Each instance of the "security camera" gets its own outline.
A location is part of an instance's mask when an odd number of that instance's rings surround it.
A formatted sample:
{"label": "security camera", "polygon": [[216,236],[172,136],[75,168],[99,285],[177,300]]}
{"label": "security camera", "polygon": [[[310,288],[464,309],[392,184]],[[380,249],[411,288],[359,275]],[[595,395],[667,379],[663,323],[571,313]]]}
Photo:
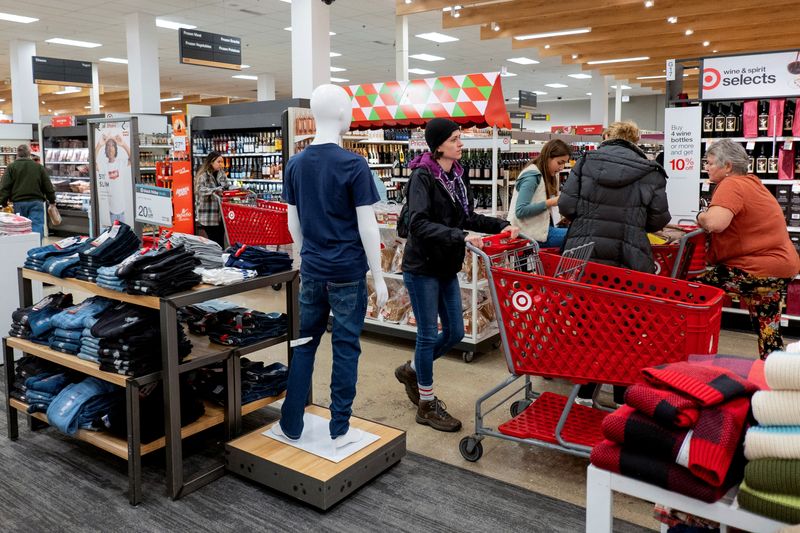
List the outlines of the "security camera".
{"label": "security camera", "polygon": [[321,1],[327,5],[330,5],[334,3],[335,0],[323,0]]}

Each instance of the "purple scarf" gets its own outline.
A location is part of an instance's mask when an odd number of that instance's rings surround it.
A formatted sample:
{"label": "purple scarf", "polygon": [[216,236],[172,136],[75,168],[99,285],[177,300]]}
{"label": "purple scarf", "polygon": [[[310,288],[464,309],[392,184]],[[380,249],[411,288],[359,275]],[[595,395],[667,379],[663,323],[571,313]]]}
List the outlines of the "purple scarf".
{"label": "purple scarf", "polygon": [[412,160],[408,165],[409,169],[424,168],[428,170],[432,176],[444,186],[454,203],[462,205],[465,215],[469,216],[468,195],[462,178],[463,174],[463,168],[458,161],[454,161],[451,174],[452,179],[432,156],[431,152],[425,152]]}

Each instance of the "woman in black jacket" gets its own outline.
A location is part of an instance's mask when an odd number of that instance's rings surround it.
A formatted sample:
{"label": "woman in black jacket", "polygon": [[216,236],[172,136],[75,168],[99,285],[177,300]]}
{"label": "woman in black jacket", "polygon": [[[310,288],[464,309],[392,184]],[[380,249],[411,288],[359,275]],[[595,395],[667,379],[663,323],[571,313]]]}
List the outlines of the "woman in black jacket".
{"label": "woman in black jacket", "polygon": [[[409,213],[409,233],[402,264],[404,282],[408,290],[417,326],[416,348],[413,363],[409,361],[395,370],[395,376],[405,386],[408,397],[418,408],[415,421],[441,431],[458,431],[462,423],[447,413],[444,403],[433,395],[433,361],[454,347],[464,337],[464,328],[460,286],[457,276],[464,262],[466,241],[481,249],[483,245],[481,236],[468,234],[465,230],[495,234],[507,229],[515,238],[519,230],[506,221],[473,213],[473,198],[468,181],[459,162],[462,145],[458,123],[437,117],[426,124],[425,137],[430,150],[415,159],[408,165],[413,171],[408,184],[407,201]],[[442,332],[438,331],[437,318],[441,320]]]}
{"label": "woman in black jacket", "polygon": [[[610,265],[650,273],[655,272],[655,263],[647,233],[661,230],[670,220],[666,190],[667,175],[661,165],[648,159],[636,144],[639,140],[639,129],[633,122],[615,122],[608,127],[609,138],[601,144],[598,150],[589,152],[578,162],[568,178],[558,202],[559,212],[571,221],[563,249],[568,249],[594,242],[591,260]],[[578,402],[584,405],[591,405],[596,386],[590,384],[580,388]],[[623,403],[624,388],[615,387],[614,398],[616,403]]]}

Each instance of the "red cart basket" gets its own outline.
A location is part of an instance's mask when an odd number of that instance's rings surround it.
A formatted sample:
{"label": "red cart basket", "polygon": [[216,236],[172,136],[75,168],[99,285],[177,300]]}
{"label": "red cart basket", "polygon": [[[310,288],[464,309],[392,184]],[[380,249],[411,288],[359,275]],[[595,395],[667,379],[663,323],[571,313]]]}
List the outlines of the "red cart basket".
{"label": "red cart basket", "polygon": [[679,227],[686,232],[677,243],[652,245],[652,250],[656,266],[656,274],[681,279],[690,279],[704,272],[705,268],[706,234],[705,230],[692,226],[679,225]]}
{"label": "red cart basket", "polygon": [[[601,423],[610,410],[574,405],[580,385],[591,383],[630,385],[640,380],[640,368],[686,360],[690,354],[717,353],[723,293],[720,289],[686,281],[587,262],[593,244],[567,251],[561,256],[540,252],[535,241],[517,240],[510,242],[501,235],[487,238],[487,250],[492,256],[472,247],[485,263],[505,357],[511,376],[476,401],[475,434],[462,438],[459,447],[465,459],[476,462],[482,455],[481,439],[489,436],[551,448],[587,457],[593,445],[602,440]],[[550,392],[534,393],[530,379],[531,375],[569,380],[574,385],[568,397]],[[485,416],[524,390],[524,399],[511,403],[511,419],[494,430],[484,425]],[[491,408],[483,409],[485,403],[521,377],[526,383]]]}
{"label": "red cart basket", "polygon": [[254,194],[248,191],[225,191],[219,198],[221,212],[225,229],[230,244],[237,243],[256,246],[261,245],[281,245],[293,243],[288,228],[287,204],[258,199]]}

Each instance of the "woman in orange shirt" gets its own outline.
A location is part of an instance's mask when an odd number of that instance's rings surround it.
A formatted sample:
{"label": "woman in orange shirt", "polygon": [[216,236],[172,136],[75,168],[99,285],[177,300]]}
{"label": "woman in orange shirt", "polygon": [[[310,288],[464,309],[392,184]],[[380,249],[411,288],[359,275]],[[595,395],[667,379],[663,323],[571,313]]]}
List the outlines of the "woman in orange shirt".
{"label": "woman in orange shirt", "polygon": [[716,185],[708,210],[699,214],[697,218],[698,224],[712,235],[707,259],[711,267],[697,280],[739,295],[741,302],[747,306],[752,322],[758,333],[758,345],[761,358],[765,359],[772,351],[783,350],[784,345],[780,330],[780,320],[783,303],[782,294],[787,285],[800,271],[800,259],[789,237],[784,213],[775,198],[756,176],[748,173],[748,155],[742,146],[728,139],[715,141],[708,149],[706,166],[710,182]]}

